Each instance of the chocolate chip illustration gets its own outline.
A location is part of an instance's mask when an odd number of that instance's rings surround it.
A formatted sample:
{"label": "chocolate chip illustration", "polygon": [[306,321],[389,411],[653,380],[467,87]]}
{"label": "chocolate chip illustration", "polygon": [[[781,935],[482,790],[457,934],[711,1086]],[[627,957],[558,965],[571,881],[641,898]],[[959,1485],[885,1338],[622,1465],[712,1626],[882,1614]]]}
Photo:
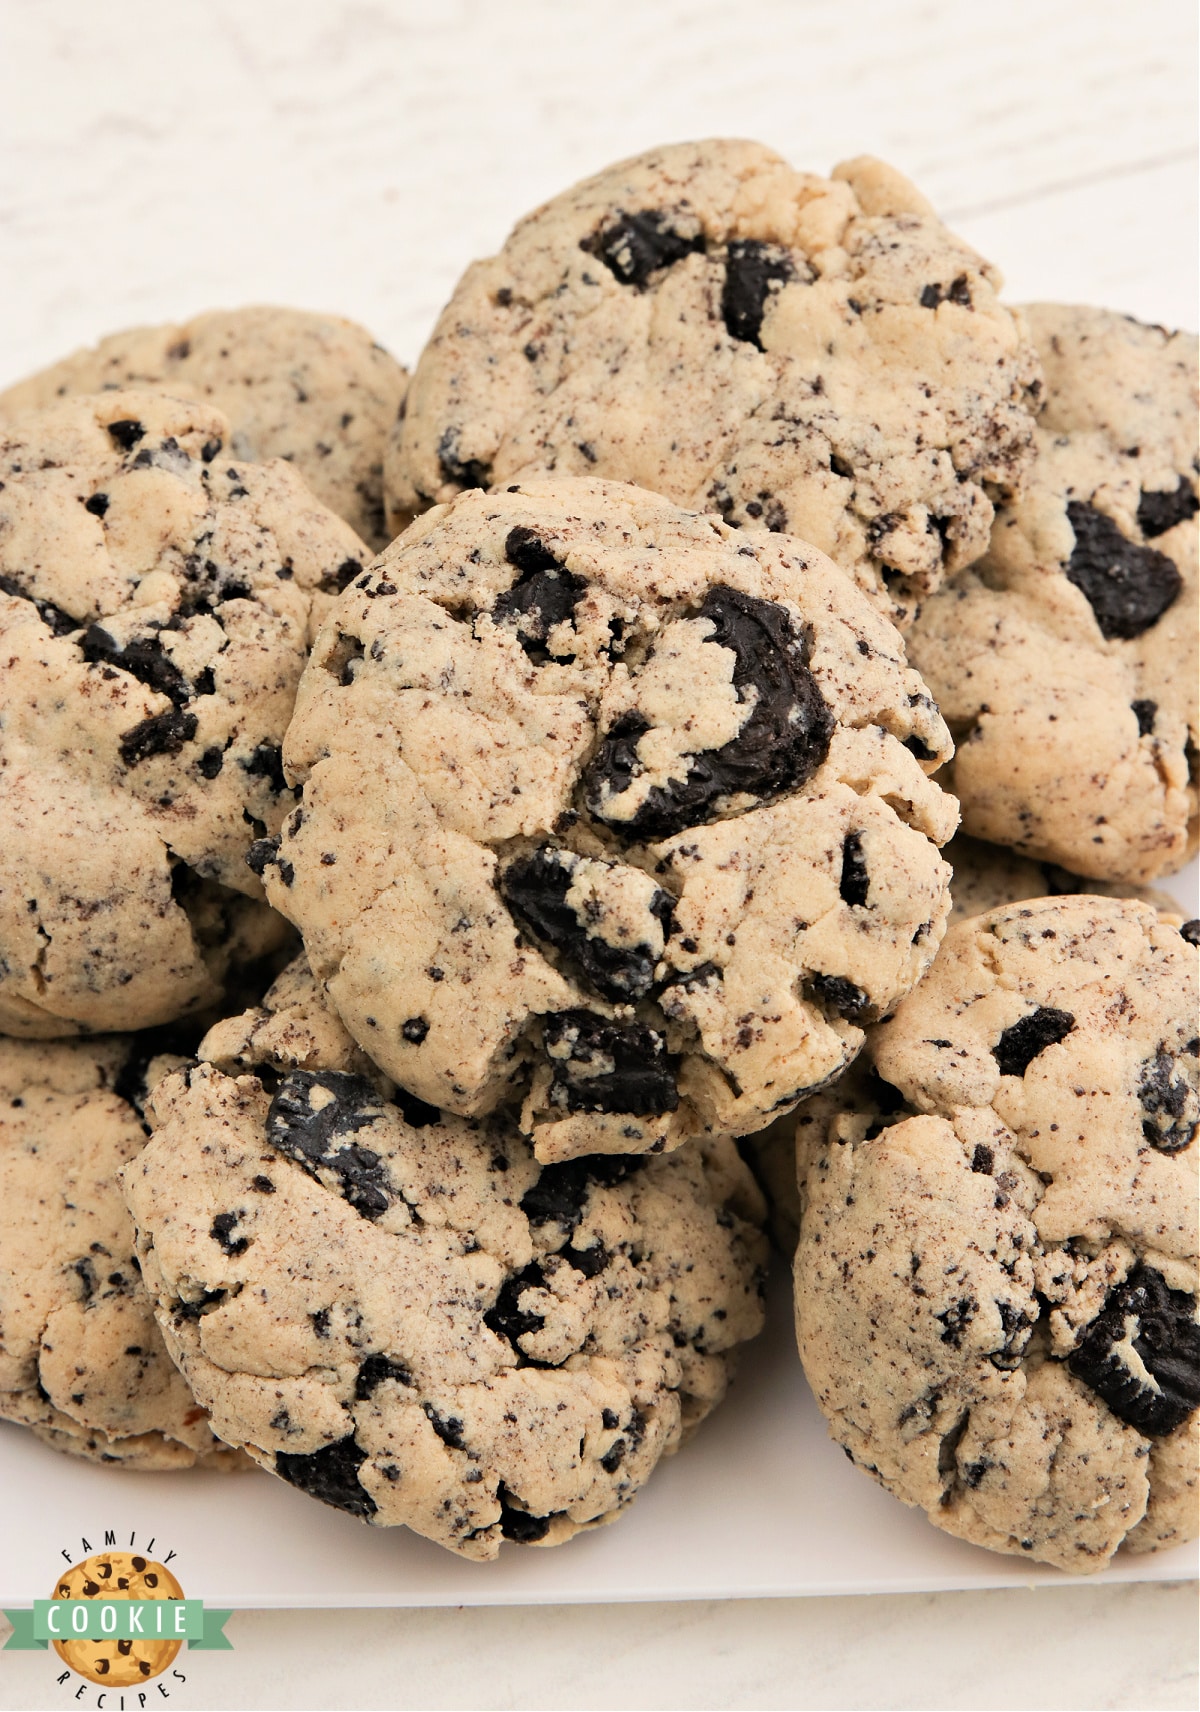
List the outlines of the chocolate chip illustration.
{"label": "chocolate chip illustration", "polygon": [[553,1071],[549,1102],[570,1112],[625,1113],[637,1116],[660,1115],[678,1109],[678,1095],[673,1067],[662,1034],[642,1024],[618,1025],[582,1008],[548,1015],[543,1024],[544,1045]]}
{"label": "chocolate chip illustration", "polygon": [[1156,623],[1178,598],[1183,582],[1174,562],[1162,553],[1133,542],[1123,535],[1111,519],[1086,503],[1071,500],[1066,509],[1076,540],[1066,567],[1066,577],[1082,591],[1091,606],[1104,638],[1130,639],[1140,635]]}
{"label": "chocolate chip illustration", "polygon": [[732,338],[752,344],[761,350],[761,328],[767,302],[772,293],[795,278],[795,266],[788,251],[779,246],[755,240],[735,240],[729,244],[721,304],[723,321]]}
{"label": "chocolate chip illustration", "polygon": [[1003,1031],[997,1044],[992,1050],[1002,1075],[1023,1076],[1029,1065],[1043,1050],[1065,1038],[1076,1025],[1073,1014],[1051,1007],[1040,1007]]}
{"label": "chocolate chip illustration", "polygon": [[580,241],[580,248],[601,260],[620,283],[643,290],[653,273],[676,263],[691,253],[704,253],[705,241],[702,234],[690,235],[680,231],[672,224],[673,216],[668,212],[649,210],[631,213],[619,212],[615,219]]}
{"label": "chocolate chip illustration", "polygon": [[309,1454],[276,1452],[275,1471],[291,1484],[313,1497],[365,1520],[375,1514],[377,1505],[358,1482],[358,1470],[367,1456],[351,1435]]}
{"label": "chocolate chip illustration", "polygon": [[1143,491],[1140,496],[1137,512],[1137,521],[1146,538],[1154,538],[1195,515],[1200,508],[1200,502],[1187,476],[1181,476],[1176,490],[1160,491]]}
{"label": "chocolate chip illustration", "polygon": [[384,1108],[376,1089],[363,1078],[342,1072],[296,1070],[285,1076],[269,1108],[266,1131],[268,1143],[303,1166],[310,1175],[337,1192],[365,1218],[378,1218],[394,1200],[378,1152],[343,1139],[373,1126]]}
{"label": "chocolate chip illustration", "polygon": [[1157,711],[1157,703],[1149,699],[1142,699],[1132,702],[1131,707],[1137,720],[1140,736],[1148,735],[1153,733]]}
{"label": "chocolate chip illustration", "polygon": [[[600,993],[616,1001],[634,1000],[648,993],[653,984],[656,955],[647,942],[617,946],[587,931],[588,924],[566,900],[579,859],[567,852],[546,845],[529,856],[517,859],[501,872],[498,889],[515,918],[534,937],[553,945],[573,962]],[[650,900],[649,913],[668,932],[673,901],[668,894],[658,889]]]}
{"label": "chocolate chip illustration", "polygon": [[1087,1328],[1067,1362],[1071,1372],[1092,1388],[1120,1418],[1147,1435],[1160,1436],[1175,1430],[1200,1404],[1200,1329],[1195,1322],[1196,1298],[1169,1288],[1160,1272],[1142,1262],[1109,1296],[1100,1315]]}
{"label": "chocolate chip illustration", "polygon": [[641,768],[636,745],[650,725],[639,712],[627,713],[611,727],[584,776],[585,801],[592,815],[626,836],[660,839],[715,818],[723,798],[742,793],[765,799],[803,784],[826,758],[834,720],[807,665],[808,640],[785,607],[722,585],[709,591],[698,613],[713,625],[708,641],[734,653],[733,682],[741,700],[754,702],[740,732],[721,748],[686,756],[684,778],[653,787],[632,817],[621,819],[612,802],[627,790]]}

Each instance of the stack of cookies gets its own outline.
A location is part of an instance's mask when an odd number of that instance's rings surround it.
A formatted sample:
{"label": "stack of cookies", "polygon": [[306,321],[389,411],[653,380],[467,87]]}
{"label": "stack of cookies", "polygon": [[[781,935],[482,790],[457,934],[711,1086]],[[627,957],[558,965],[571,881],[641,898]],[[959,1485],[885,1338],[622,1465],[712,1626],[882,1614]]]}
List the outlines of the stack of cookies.
{"label": "stack of cookies", "polygon": [[143,1467],[254,1461],[314,1498],[481,1559],[609,1522],[724,1396],[740,1346],[761,1328],[768,1227],[794,1257],[799,1352],[832,1433],[860,1465],[950,1533],[1078,1572],[1197,1532],[1197,928],[1148,885],[1188,858],[1197,816],[1195,341],[1097,310],[1006,307],[997,276],[892,168],[859,158],[821,179],[748,142],[667,147],[612,168],[539,209],[461,280],[411,378],[350,323],[282,310],[247,310],[115,337],[0,395],[0,787],[8,830],[0,860],[0,1412],[69,1451]]}

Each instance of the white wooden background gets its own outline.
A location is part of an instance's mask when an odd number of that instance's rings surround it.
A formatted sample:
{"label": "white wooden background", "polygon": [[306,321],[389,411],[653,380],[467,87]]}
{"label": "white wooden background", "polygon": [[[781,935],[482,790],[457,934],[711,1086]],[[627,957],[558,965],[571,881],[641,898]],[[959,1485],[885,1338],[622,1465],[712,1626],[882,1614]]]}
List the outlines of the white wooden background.
{"label": "white wooden background", "polygon": [[[464,264],[497,246],[514,218],[577,177],[653,143],[708,134],[755,135],[812,169],[862,151],[883,154],[912,175],[960,232],[1004,269],[1012,297],[1094,301],[1169,324],[1196,324],[1195,5],[1186,0],[607,0],[600,6],[540,0],[0,0],[0,385],[113,328],[226,303],[277,300],[348,313],[410,362]],[[1069,1586],[1022,1592],[660,1606],[337,1614],[239,1613],[229,1624],[235,1655],[195,1656],[171,1703],[186,1706],[1186,1707],[1196,1704],[1194,1588]],[[0,1707],[68,1704],[40,1653],[0,1658]]]}

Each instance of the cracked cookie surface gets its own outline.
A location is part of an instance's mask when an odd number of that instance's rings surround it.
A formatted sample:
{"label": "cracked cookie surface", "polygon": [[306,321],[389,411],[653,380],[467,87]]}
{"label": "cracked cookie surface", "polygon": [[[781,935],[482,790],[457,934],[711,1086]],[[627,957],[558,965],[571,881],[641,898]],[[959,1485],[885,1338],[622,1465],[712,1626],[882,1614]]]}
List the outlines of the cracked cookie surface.
{"label": "cracked cookie surface", "polygon": [[1019,487],[1029,453],[1039,370],[1022,325],[997,299],[998,274],[943,226],[923,197],[894,170],[867,157],[842,164],[830,179],[799,172],[759,143],[719,139],[660,148],[612,167],[553,199],[519,223],[497,256],[474,264],[463,277],[421,357],[385,464],[389,504],[410,513],[470,486],[502,485],[540,471],[628,480],[746,528],[785,531],[826,551],[901,625],[946,574],[975,561],[987,546],[993,499]]}
{"label": "cracked cookie surface", "polygon": [[871,1038],[842,1099],[831,1089],[813,1132],[799,1140],[804,1206],[795,1266],[797,1331],[804,1367],[835,1438],[889,1489],[947,1531],[979,1544],[1085,1573],[1101,1568],[1119,1546],[1144,1552],[1197,1534],[1197,1431],[1200,1402],[1200,1325],[1197,1318],[1197,950],[1140,902],[1063,896],[1001,909],[951,927],[928,979]]}
{"label": "cracked cookie surface", "polygon": [[166,1351],[135,1259],[133,1231],[117,1176],[147,1142],[141,1112],[149,1085],[183,1060],[175,1031],[158,1030],[140,1035],[107,1036],[84,1042],[34,1042],[0,1039],[0,1418],[19,1422],[56,1448],[100,1462],[152,1469],[232,1465],[241,1459],[220,1444]]}
{"label": "cracked cookie surface", "polygon": [[209,404],[227,416],[231,428],[226,450],[235,458],[261,462],[278,457],[292,463],[316,498],[350,525],[376,551],[390,538],[384,521],[382,462],[385,442],[403,403],[407,372],[362,328],[344,318],[269,305],[206,312],[182,324],[129,329],[106,338],[0,392],[0,420],[49,405],[66,396],[152,387]]}
{"label": "cracked cookie surface", "polygon": [[316,640],[287,739],[286,763],[304,796],[263,868],[269,898],[300,927],[314,969],[353,1036],[391,1077],[430,1104],[473,1116],[523,1094],[522,1126],[544,1162],[577,1154],[662,1151],[707,1128],[743,1134],[832,1076],[856,1053],[866,1021],[888,1014],[928,966],[944,928],[947,871],[937,851],[955,825],[955,804],[926,775],[946,752],[946,732],[894,629],[823,555],[790,538],[739,535],[721,522],[620,484],[544,479],[494,494],[468,493],[422,518],[346,592]]}
{"label": "cracked cookie surface", "polygon": [[153,1094],[154,1139],[124,1175],[143,1271],[168,1345],[223,1436],[300,1490],[377,1526],[405,1525],[468,1558],[494,1559],[504,1540],[551,1546],[619,1514],[665,1455],[722,1399],[736,1346],[760,1330],[765,1256],[761,1197],[728,1138],[703,1139],[664,1159],[589,1157],[541,1168],[510,1119],[465,1120],[444,1115],[396,1089],[365,1059],[325,1004],[303,961],[286,971],[258,1009],[217,1025],[202,1042],[200,1067],[164,1079]]}
{"label": "cracked cookie surface", "polygon": [[910,635],[910,651],[956,736],[958,748],[947,786],[960,794],[965,831],[1094,878],[1142,883],[1181,867],[1195,841],[1197,805],[1197,510],[1197,339],[1096,309],[1036,304],[1025,311],[1046,370],[1046,405],[1037,430],[1037,458],[1021,497],[998,513],[986,558],[928,601]]}
{"label": "cracked cookie surface", "polygon": [[351,529],[315,501],[289,466],[230,459],[226,419],[209,407],[153,393],[108,392],[25,415],[0,428],[0,867],[0,1030],[37,1037],[158,1025],[215,1001],[231,969],[277,947],[286,932],[245,860],[254,840],[275,833],[294,798],[283,777],[280,749],[304,662],[312,607],[360,570],[368,554]]}

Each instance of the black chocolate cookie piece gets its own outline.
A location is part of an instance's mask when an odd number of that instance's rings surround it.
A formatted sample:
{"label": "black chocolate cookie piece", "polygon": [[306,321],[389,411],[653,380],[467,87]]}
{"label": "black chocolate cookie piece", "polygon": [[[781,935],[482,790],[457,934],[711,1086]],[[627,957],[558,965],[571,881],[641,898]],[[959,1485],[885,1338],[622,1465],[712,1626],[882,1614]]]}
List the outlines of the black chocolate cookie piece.
{"label": "black chocolate cookie piece", "polygon": [[592,1185],[610,1186],[621,1182],[644,1166],[644,1157],[635,1155],[597,1155],[585,1156],[544,1166],[537,1180],[523,1196],[520,1203],[521,1209],[533,1225],[557,1223],[569,1236],[580,1222]]}
{"label": "black chocolate cookie piece", "polygon": [[616,219],[580,241],[580,248],[600,259],[620,283],[642,290],[653,273],[676,263],[691,253],[702,253],[706,247],[703,235],[682,233],[672,222],[675,216],[665,211],[648,210],[631,213],[618,212]]}
{"label": "black chocolate cookie piece", "polygon": [[529,657],[539,665],[564,656],[550,656],[546,644],[550,629],[571,617],[586,588],[585,582],[565,567],[531,528],[518,526],[510,531],[505,544],[506,558],[522,572],[517,581],[496,599],[493,615],[499,626],[514,620],[518,638]]}
{"label": "black chocolate cookie piece", "polygon": [[144,719],[122,734],[119,745],[121,758],[126,767],[132,769],[153,756],[178,753],[185,743],[194,739],[198,725],[196,713],[174,710]]}
{"label": "black chocolate cookie piece", "polygon": [[1181,476],[1176,490],[1160,491],[1143,491],[1140,496],[1137,512],[1138,523],[1146,538],[1154,538],[1195,515],[1200,508],[1200,501],[1187,477]]}
{"label": "black chocolate cookie piece", "polygon": [[1200,1093],[1187,1074],[1185,1065],[1161,1045],[1155,1056],[1143,1065],[1138,1088],[1139,1099],[1144,1115],[1142,1123],[1143,1133],[1152,1146],[1165,1153],[1179,1153],[1192,1142],[1200,1125]]}
{"label": "black chocolate cookie piece", "polygon": [[122,645],[100,623],[93,623],[85,633],[81,645],[84,659],[90,663],[100,663],[123,670],[151,689],[166,696],[178,707],[190,699],[193,691],[184,675],[169,658],[158,635],[152,631],[145,635],[132,637]]}
{"label": "black chocolate cookie piece", "polygon": [[1003,1031],[997,1044],[992,1050],[1002,1075],[1023,1076],[1030,1063],[1046,1048],[1063,1040],[1075,1026],[1075,1018],[1071,1013],[1052,1007],[1040,1007]]}
{"label": "black chocolate cookie piece", "polygon": [[81,623],[53,602],[30,595],[15,577],[8,574],[0,574],[0,591],[13,597],[28,600],[33,604],[42,620],[53,635],[60,636],[69,634],[81,628]]}
{"label": "black chocolate cookie piece", "polygon": [[[1070,1371],[1096,1391],[1114,1413],[1143,1433],[1157,1437],[1174,1431],[1200,1404],[1200,1328],[1196,1323],[1196,1297],[1169,1288],[1161,1274],[1143,1262],[1110,1295],[1099,1317],[1091,1323],[1067,1361]],[[1128,1352],[1130,1348],[1144,1372],[1136,1370]]]}
{"label": "black chocolate cookie piece", "polygon": [[722,317],[732,338],[752,344],[761,350],[761,330],[765,309],[770,296],[795,277],[795,266],[788,251],[779,246],[755,240],[736,240],[729,245],[722,296]]}
{"label": "black chocolate cookie piece", "polygon": [[358,1470],[368,1454],[360,1448],[352,1434],[309,1454],[278,1452],[275,1458],[275,1471],[287,1481],[314,1498],[366,1520],[376,1513],[377,1505],[358,1482]]}
{"label": "black chocolate cookie piece", "polygon": [[301,1165],[313,1177],[338,1193],[366,1218],[378,1218],[394,1200],[379,1153],[346,1139],[371,1126],[381,1115],[383,1105],[375,1088],[363,1078],[343,1072],[294,1070],[284,1078],[271,1103],[267,1121],[267,1140],[271,1145]]}
{"label": "black chocolate cookie piece", "polygon": [[607,806],[610,794],[620,797],[640,771],[636,745],[650,725],[640,713],[628,713],[612,725],[584,776],[585,801],[591,814],[618,832],[640,838],[664,838],[717,817],[723,799],[744,793],[764,799],[804,784],[825,758],[835,722],[808,667],[808,641],[785,607],[722,585],[709,591],[697,615],[710,621],[713,632],[705,641],[728,649],[736,656],[732,680],[741,700],[754,702],[738,735],[720,748],[687,757],[685,778],[652,788],[642,806],[628,819],[617,818]]}
{"label": "black chocolate cookie piece", "polygon": [[1066,510],[1075,535],[1075,544],[1066,566],[1066,576],[1082,591],[1092,608],[1104,638],[1136,638],[1155,624],[1176,600],[1182,588],[1182,579],[1174,562],[1163,553],[1128,540],[1110,518],[1084,502],[1070,501]]}
{"label": "black chocolate cookie piece", "polygon": [[582,1008],[547,1015],[543,1027],[544,1045],[554,1073],[549,1102],[570,1112],[625,1113],[635,1116],[659,1115],[676,1110],[679,1100],[673,1065],[662,1034],[642,1024],[620,1025]]}
{"label": "black chocolate cookie piece", "polygon": [[[588,931],[588,924],[566,900],[579,859],[567,851],[547,846],[513,862],[500,875],[499,889],[513,916],[534,936],[550,943],[570,959],[602,995],[618,1002],[635,1000],[649,992],[654,982],[656,957],[649,944],[615,945]],[[673,901],[661,888],[652,897],[649,910],[668,934]]]}

